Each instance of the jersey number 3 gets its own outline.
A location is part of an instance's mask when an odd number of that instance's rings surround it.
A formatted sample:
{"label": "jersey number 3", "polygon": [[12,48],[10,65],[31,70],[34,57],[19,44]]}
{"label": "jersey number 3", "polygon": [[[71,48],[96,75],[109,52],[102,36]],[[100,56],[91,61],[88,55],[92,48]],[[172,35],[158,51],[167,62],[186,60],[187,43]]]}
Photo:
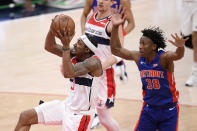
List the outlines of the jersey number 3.
{"label": "jersey number 3", "polygon": [[154,89],[152,88],[156,89],[160,89],[160,84],[158,79],[152,79],[152,82],[151,79],[146,79],[147,84],[148,82],[147,88],[150,89]]}

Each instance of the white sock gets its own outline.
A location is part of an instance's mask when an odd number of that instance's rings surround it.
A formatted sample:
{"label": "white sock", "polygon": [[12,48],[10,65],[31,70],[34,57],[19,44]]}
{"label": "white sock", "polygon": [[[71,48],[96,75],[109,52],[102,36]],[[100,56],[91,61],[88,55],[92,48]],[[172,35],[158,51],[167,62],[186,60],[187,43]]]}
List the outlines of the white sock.
{"label": "white sock", "polygon": [[194,62],[193,66],[192,67],[192,72],[196,72],[197,74],[197,62]]}

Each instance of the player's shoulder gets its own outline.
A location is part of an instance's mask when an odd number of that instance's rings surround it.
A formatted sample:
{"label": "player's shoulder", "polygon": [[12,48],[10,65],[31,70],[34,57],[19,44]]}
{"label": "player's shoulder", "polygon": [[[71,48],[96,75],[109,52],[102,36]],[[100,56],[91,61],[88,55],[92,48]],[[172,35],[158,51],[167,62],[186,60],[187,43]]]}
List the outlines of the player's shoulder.
{"label": "player's shoulder", "polygon": [[130,0],[120,0],[120,5],[124,5],[122,6],[129,4],[131,4]]}
{"label": "player's shoulder", "polygon": [[91,75],[96,76],[94,77],[98,77],[102,75],[103,74],[102,65],[100,60],[99,57],[95,56],[91,56],[93,57],[90,57],[87,59],[86,60],[88,64],[85,66],[89,66],[86,68],[89,68]]}
{"label": "player's shoulder", "polygon": [[93,55],[95,56],[92,56],[86,59],[85,62],[87,63],[91,63],[87,65],[92,66],[94,66],[100,64],[101,62],[99,58],[100,57]]}
{"label": "player's shoulder", "polygon": [[94,0],[86,0],[85,3],[86,1],[86,5],[92,6],[92,5],[94,2]]}

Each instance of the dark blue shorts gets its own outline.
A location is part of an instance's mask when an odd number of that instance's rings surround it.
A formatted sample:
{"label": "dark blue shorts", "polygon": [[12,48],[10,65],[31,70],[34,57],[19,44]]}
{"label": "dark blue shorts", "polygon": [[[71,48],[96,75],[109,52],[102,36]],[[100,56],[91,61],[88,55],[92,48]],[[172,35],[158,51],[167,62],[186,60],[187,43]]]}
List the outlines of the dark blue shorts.
{"label": "dark blue shorts", "polygon": [[170,106],[164,107],[157,107],[151,106],[147,104],[144,104],[142,111],[140,115],[140,118],[136,126],[135,131],[157,131],[155,130],[162,131],[177,131],[178,129],[178,123],[179,109],[179,105],[175,103]]}

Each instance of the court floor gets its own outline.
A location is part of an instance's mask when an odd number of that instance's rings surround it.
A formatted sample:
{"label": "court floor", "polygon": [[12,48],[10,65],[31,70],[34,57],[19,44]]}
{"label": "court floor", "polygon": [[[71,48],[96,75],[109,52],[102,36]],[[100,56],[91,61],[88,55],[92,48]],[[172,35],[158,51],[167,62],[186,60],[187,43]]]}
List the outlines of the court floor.
{"label": "court floor", "polygon": [[[0,22],[0,104],[0,130],[13,130],[21,111],[31,108],[38,105],[40,99],[47,101],[55,99],[65,99],[67,95],[67,90],[68,80],[62,77],[59,70],[59,66],[61,63],[61,58],[58,57],[49,53],[44,50],[44,43],[47,32],[48,32],[51,20],[55,15],[63,13],[69,15],[75,20],[76,26],[76,34],[72,42],[73,44],[81,33],[80,26],[80,16],[82,12],[82,9],[73,10],[36,16],[8,21]],[[136,0],[132,2],[132,8],[136,24],[135,29],[125,37],[125,47],[134,50],[138,50],[138,43],[141,36],[141,30],[150,26],[158,26],[163,29],[167,38],[170,39],[170,33],[180,33],[180,5],[181,7],[180,0]],[[129,79],[127,83],[122,83],[117,77],[117,99],[115,108],[113,108],[111,113],[119,123],[122,131],[126,131],[133,130],[137,121],[141,109],[142,99],[142,92],[138,69],[134,62],[126,61],[128,76],[129,74]],[[179,131],[196,131],[197,127],[196,123],[197,119],[197,87],[185,87],[184,84],[190,74],[193,60],[192,54],[192,50],[186,49],[184,58],[179,61],[175,62],[175,74],[176,86],[180,93],[180,112]],[[32,127],[32,131],[42,130],[43,131],[61,130],[61,127],[57,126],[49,126],[37,125]],[[167,45],[167,50],[175,50],[174,46],[169,43]],[[94,131],[105,131],[104,127],[100,126]]]}

